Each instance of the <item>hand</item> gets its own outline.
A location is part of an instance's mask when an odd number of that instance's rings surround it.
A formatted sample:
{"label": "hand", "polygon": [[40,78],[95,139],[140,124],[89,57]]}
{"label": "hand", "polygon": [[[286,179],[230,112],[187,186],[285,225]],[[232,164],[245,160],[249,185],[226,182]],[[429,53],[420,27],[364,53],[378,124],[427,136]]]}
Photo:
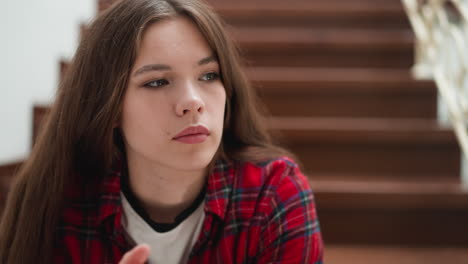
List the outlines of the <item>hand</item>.
{"label": "hand", "polygon": [[119,263],[120,264],[144,264],[148,259],[150,250],[149,246],[145,244],[142,244],[135,247],[131,250],[126,253],[123,257]]}

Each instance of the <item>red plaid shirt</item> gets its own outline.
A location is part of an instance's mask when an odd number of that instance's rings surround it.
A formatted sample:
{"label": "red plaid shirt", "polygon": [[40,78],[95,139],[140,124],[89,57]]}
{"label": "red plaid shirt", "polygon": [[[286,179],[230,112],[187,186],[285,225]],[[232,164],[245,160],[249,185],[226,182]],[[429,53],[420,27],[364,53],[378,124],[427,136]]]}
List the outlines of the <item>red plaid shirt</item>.
{"label": "red plaid shirt", "polygon": [[[221,263],[225,264],[236,263],[322,263],[323,245],[312,192],[306,178],[293,161],[286,157],[259,164],[244,162],[235,162],[228,164],[218,162],[212,174],[208,177],[205,201],[205,218],[200,235],[190,254],[189,263]],[[121,224],[122,207],[120,197],[120,178],[122,165],[119,169],[115,169],[97,182],[90,182],[67,192],[67,205],[57,228],[54,255],[54,263],[78,263],[95,264],[118,263],[123,254],[135,246],[128,237]]]}

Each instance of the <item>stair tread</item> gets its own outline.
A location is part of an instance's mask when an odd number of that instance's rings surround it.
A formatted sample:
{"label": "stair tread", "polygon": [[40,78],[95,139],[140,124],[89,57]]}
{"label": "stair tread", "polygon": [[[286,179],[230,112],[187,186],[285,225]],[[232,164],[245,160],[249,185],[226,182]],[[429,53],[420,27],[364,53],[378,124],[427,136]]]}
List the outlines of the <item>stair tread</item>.
{"label": "stair tread", "polygon": [[323,89],[317,84],[336,84],[332,87],[340,88],[344,91],[350,89],[364,91],[373,91],[377,90],[395,93],[395,91],[416,91],[424,93],[433,93],[436,87],[433,81],[422,80],[415,80],[408,69],[390,69],[368,68],[346,68],[332,67],[328,68],[310,67],[257,67],[250,67],[246,69],[249,79],[255,83],[265,84],[264,90],[287,93],[291,93],[289,89],[287,90],[279,88],[279,84],[288,83],[307,83],[311,86],[293,86],[289,88],[296,90],[311,91],[318,89]]}
{"label": "stair tread", "polygon": [[336,142],[363,140],[367,142],[396,142],[419,143],[435,144],[444,143],[456,143],[455,137],[451,129],[443,127],[438,124],[437,120],[417,118],[330,118],[313,117],[274,117],[267,120],[271,130],[278,131],[290,142],[297,142],[325,140],[332,140]]}
{"label": "stair tread", "polygon": [[209,4],[219,12],[223,13],[228,12],[235,12],[264,11],[262,12],[275,11],[281,13],[288,13],[294,11],[300,14],[310,14],[325,16],[344,14],[359,16],[365,14],[374,15],[380,15],[383,13],[391,13],[400,14],[404,11],[401,3],[394,1],[386,1],[382,2],[374,1],[364,1],[305,1],[291,4],[291,2],[279,1],[268,1],[268,4],[263,4],[256,1],[238,1],[234,2],[230,1],[213,1]]}
{"label": "stair tread", "polygon": [[401,3],[394,1],[379,2],[375,1],[338,1],[305,1],[294,4],[284,1],[270,1],[264,4],[258,2],[246,1],[238,1],[234,2],[228,1],[212,1],[211,6],[214,7],[221,16],[229,21],[231,19],[240,19],[253,18],[259,21],[267,21],[273,18],[277,20],[281,19],[282,23],[286,20],[295,20],[316,21],[321,19],[348,20],[351,18],[362,19],[380,18],[394,19],[400,21],[401,17],[406,20],[406,15]]}
{"label": "stair tread", "polygon": [[430,131],[445,132],[449,132],[451,130],[440,125],[437,120],[433,119],[415,118],[340,118],[304,117],[271,117],[269,120],[269,124],[276,129],[301,130],[353,130],[357,131],[361,130],[368,131],[397,131],[420,132]]}
{"label": "stair tread", "polygon": [[442,193],[463,194],[468,195],[468,185],[465,185],[454,179],[446,180],[442,178],[425,182],[417,181],[409,179],[407,180],[403,180],[389,179],[376,181],[374,180],[352,180],[346,179],[340,180],[334,179],[330,180],[322,175],[316,177],[312,177],[311,183],[322,192],[332,192],[355,193],[382,194],[438,194]]}
{"label": "stair tread", "polygon": [[311,176],[309,182],[317,198],[318,203],[321,208],[334,209],[365,209],[388,210],[438,210],[447,211],[468,209],[468,185],[460,183],[455,179],[451,179],[445,180],[441,178],[433,181],[397,180],[389,180],[391,179],[377,181],[371,180],[328,180],[320,176],[315,177]]}
{"label": "stair tread", "polygon": [[402,264],[418,264],[422,263],[429,264],[452,263],[465,263],[468,258],[468,249],[465,247],[426,247],[390,246],[362,245],[330,244],[326,244],[325,251],[325,263],[341,264],[350,263],[350,259],[358,260],[359,263],[368,263],[391,264],[397,263]]}
{"label": "stair tread", "polygon": [[[301,81],[334,81],[338,82],[361,81],[387,82],[416,81],[408,69],[388,69],[370,68],[324,67],[263,67],[259,66],[247,68],[246,70],[254,80],[262,79],[263,80],[282,81],[280,80],[292,81],[296,80]],[[341,78],[337,78],[338,75]]]}
{"label": "stair tread", "polygon": [[309,28],[287,27],[275,27],[271,28],[259,27],[239,27],[229,29],[236,40],[240,42],[244,46],[254,47],[261,46],[264,50],[266,44],[287,44],[306,45],[309,47],[319,46],[325,48],[341,47],[345,46],[361,50],[370,49],[374,50],[384,48],[393,50],[398,49],[408,49],[412,50],[414,47],[414,34],[411,29],[397,30],[354,29],[323,29]]}

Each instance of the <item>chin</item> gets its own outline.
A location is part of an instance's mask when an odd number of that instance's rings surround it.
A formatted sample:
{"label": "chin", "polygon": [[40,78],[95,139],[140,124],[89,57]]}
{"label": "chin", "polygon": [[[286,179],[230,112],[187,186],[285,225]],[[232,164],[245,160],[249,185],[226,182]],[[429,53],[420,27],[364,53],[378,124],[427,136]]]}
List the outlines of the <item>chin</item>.
{"label": "chin", "polygon": [[178,157],[171,159],[177,163],[177,168],[184,170],[198,170],[206,168],[210,164],[214,157],[219,147],[219,142],[210,142],[202,148],[195,148],[190,150],[186,152],[180,153],[176,156]]}
{"label": "chin", "polygon": [[214,154],[214,152],[210,152],[212,153],[199,153],[190,157],[184,157],[184,158],[180,160],[179,166],[181,170],[198,170],[206,168],[209,165],[213,158]]}

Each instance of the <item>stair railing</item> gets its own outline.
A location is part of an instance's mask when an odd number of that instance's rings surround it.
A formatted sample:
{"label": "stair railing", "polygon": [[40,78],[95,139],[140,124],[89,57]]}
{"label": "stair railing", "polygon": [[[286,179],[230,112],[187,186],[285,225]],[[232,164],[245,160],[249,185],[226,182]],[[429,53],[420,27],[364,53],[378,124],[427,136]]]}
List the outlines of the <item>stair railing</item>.
{"label": "stair railing", "polygon": [[402,0],[405,9],[416,37],[415,62],[413,69],[413,75],[418,79],[430,79],[434,80],[447,113],[450,122],[454,130],[465,157],[468,159],[468,136],[467,132],[468,118],[468,0]]}

